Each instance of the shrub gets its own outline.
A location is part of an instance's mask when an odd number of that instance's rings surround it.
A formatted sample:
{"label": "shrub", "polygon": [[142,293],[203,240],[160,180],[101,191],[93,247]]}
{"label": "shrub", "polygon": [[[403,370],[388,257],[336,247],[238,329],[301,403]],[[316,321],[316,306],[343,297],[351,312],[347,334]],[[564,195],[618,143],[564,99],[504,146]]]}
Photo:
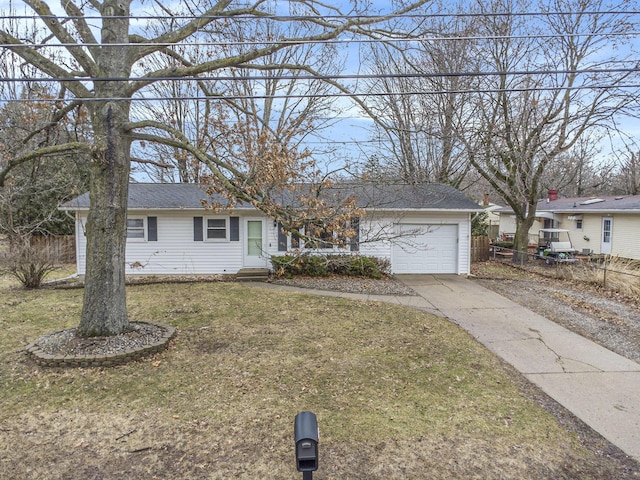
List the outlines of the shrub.
{"label": "shrub", "polygon": [[302,274],[313,276],[325,276],[329,274],[329,269],[327,261],[328,260],[323,257],[315,255],[309,255],[301,258],[305,259],[301,264],[302,270]]}
{"label": "shrub", "polygon": [[15,243],[10,246],[8,251],[0,254],[0,270],[3,270],[16,277],[25,288],[39,288],[47,274],[56,269],[54,258],[47,249],[34,247],[27,243]]}
{"label": "shrub", "polygon": [[352,257],[348,264],[347,275],[374,278],[382,278],[383,274],[380,270],[380,266],[375,258],[357,256],[359,257]]}
{"label": "shrub", "polygon": [[284,255],[280,256],[271,256],[271,262],[274,272],[276,276],[285,276],[289,277],[293,275],[293,271],[296,267],[295,262],[296,264],[297,257],[290,255]]}
{"label": "shrub", "polygon": [[381,278],[390,273],[390,261],[374,257],[343,255],[304,255],[295,255],[273,256],[271,260],[276,276],[282,276],[290,278],[296,275],[325,276],[332,274],[374,278]]}

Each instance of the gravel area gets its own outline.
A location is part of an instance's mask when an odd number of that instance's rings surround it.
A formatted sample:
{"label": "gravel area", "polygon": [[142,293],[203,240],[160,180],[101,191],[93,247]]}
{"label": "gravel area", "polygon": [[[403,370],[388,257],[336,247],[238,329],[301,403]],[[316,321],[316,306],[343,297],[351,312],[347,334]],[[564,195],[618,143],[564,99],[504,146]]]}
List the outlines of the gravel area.
{"label": "gravel area", "polygon": [[385,277],[381,279],[374,279],[346,276],[314,277],[299,276],[290,279],[282,278],[273,279],[269,281],[274,284],[321,290],[338,291],[347,293],[381,295],[416,295],[415,291],[408,287],[398,280],[392,277]]}
{"label": "gravel area", "polygon": [[532,275],[523,279],[506,278],[502,279],[478,278],[474,279],[485,287],[500,294],[521,305],[627,358],[640,363],[640,307],[637,299],[630,298],[584,284]]}

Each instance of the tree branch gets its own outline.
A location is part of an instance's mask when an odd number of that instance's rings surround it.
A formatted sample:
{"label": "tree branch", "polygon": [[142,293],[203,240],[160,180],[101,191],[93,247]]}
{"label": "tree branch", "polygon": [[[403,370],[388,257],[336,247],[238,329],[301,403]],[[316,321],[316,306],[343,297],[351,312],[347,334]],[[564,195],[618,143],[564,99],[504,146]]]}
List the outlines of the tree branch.
{"label": "tree branch", "polygon": [[[36,51],[36,48],[22,42],[4,30],[0,30],[0,43],[6,44],[5,48],[10,50],[30,64],[52,77],[55,81],[56,78],[71,78],[74,74],[62,68]],[[79,82],[67,82],[61,81],[61,83],[78,97],[91,97],[90,91]]]}
{"label": "tree branch", "polygon": [[16,157],[8,161],[6,165],[2,171],[0,171],[0,187],[3,187],[6,179],[10,172],[16,167],[29,161],[37,158],[57,155],[79,151],[89,152],[91,148],[89,144],[81,142],[71,142],[68,143],[39,148],[24,155]]}
{"label": "tree branch", "polygon": [[[65,48],[81,66],[89,76],[93,77],[98,76],[98,70],[96,65],[92,58],[87,55],[83,48],[77,44],[75,40],[63,26],[62,22],[54,15],[47,4],[41,0],[22,0],[28,5],[40,16],[40,20],[45,23],[54,36],[62,43],[69,45]],[[84,25],[87,28],[80,31],[85,34],[89,31],[88,26]]]}

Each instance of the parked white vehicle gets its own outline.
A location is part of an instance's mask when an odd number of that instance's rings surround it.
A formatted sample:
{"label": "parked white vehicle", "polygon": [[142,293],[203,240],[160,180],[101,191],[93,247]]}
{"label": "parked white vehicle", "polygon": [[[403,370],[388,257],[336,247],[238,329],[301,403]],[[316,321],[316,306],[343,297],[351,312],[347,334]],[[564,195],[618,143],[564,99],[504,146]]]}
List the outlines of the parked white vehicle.
{"label": "parked white vehicle", "polygon": [[569,231],[562,229],[540,229],[539,234],[538,247],[534,258],[541,259],[548,265],[555,263],[572,263],[577,261],[575,255],[576,251],[572,244]]}

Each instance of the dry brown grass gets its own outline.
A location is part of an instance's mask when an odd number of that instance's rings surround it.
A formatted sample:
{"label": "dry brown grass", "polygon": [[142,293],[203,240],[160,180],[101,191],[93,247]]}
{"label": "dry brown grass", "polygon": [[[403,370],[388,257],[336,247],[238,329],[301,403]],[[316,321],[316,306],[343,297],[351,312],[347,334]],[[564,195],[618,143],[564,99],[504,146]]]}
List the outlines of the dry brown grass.
{"label": "dry brown grass", "polygon": [[[594,262],[584,261],[571,264],[560,264],[546,265],[538,260],[531,260],[524,265],[514,264],[508,261],[493,261],[482,263],[482,275],[490,278],[494,273],[497,277],[506,279],[511,278],[525,278],[527,273],[565,280],[569,280],[606,288],[607,290],[629,296],[640,297],[640,261],[617,257],[608,257],[606,262]],[[505,269],[505,264],[515,268]]]}
{"label": "dry brown grass", "polygon": [[597,264],[586,264],[575,270],[575,279],[603,286],[608,289],[629,296],[640,296],[640,262],[636,260],[632,260],[615,257],[610,257],[606,262]]}
{"label": "dry brown grass", "polygon": [[547,478],[635,478],[617,460],[588,451],[573,432],[569,432],[517,386],[523,380],[456,326],[440,318],[391,305],[293,294],[233,284],[165,284],[129,287],[128,303],[131,320],[150,320],[178,327],[178,336],[166,353],[113,369],[41,369],[27,362],[21,349],[36,337],[77,324],[82,290],[17,290],[5,279],[0,281],[0,329],[0,431],[0,478],[31,479],[285,479],[296,478],[293,444],[293,418],[299,410],[312,410],[318,415],[320,430],[320,468],[314,479],[494,478],[542,479]]}

